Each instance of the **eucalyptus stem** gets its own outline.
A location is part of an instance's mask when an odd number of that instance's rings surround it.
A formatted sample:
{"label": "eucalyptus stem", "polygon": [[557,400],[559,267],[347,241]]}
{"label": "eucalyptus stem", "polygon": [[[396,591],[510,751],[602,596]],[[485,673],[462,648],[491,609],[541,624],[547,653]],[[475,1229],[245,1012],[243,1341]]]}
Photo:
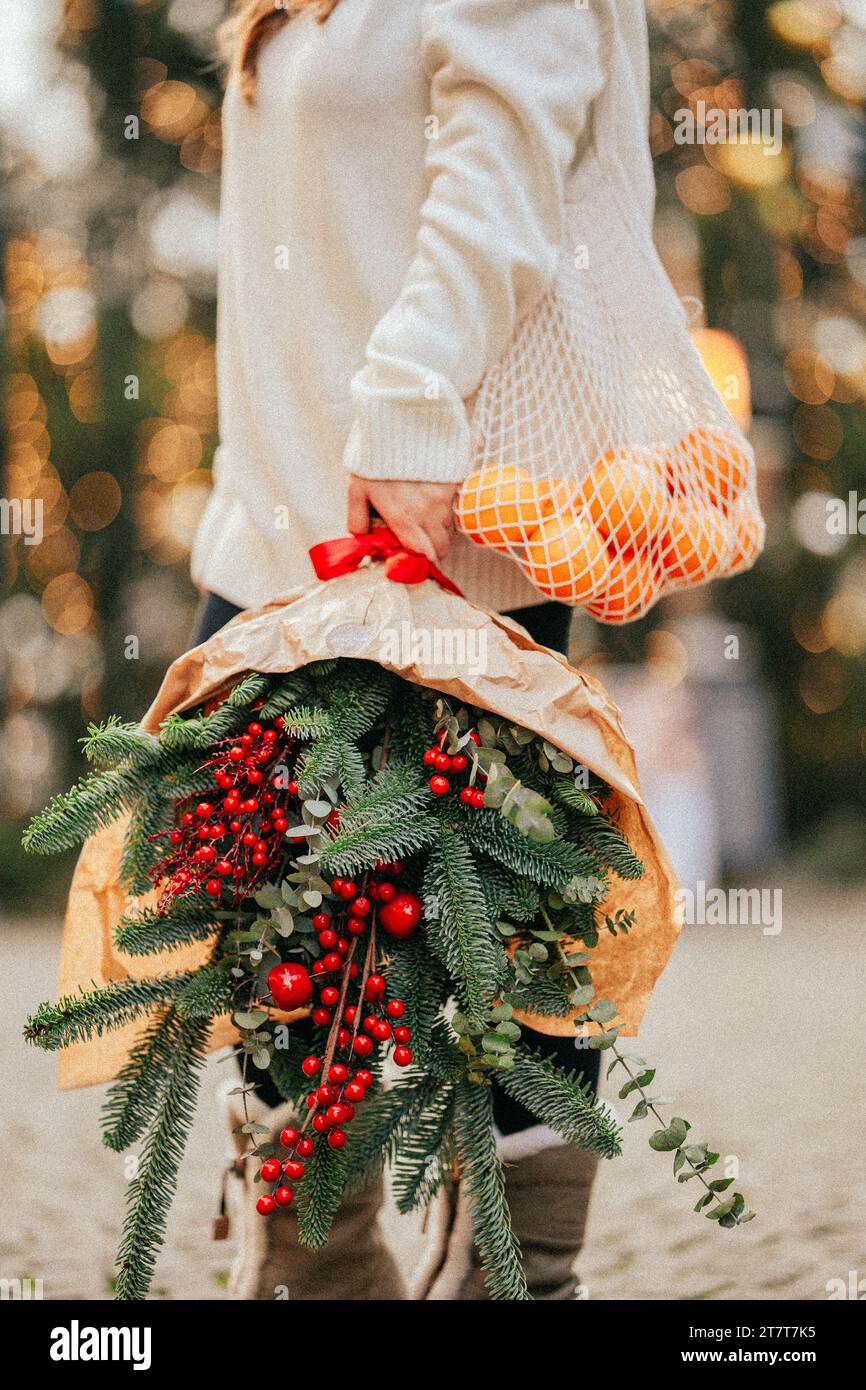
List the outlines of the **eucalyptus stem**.
{"label": "eucalyptus stem", "polygon": [[[639,1094],[647,1113],[653,1115],[661,1127],[666,1129],[668,1124],[647,1095],[641,1083],[630,1067],[626,1058],[619,1050],[615,1038],[609,1047],[615,1059],[613,1066],[621,1065]],[[676,1149],[715,1202],[722,1205],[722,1198],[718,1192],[714,1191],[705,1178],[703,1169],[692,1161],[681,1145]],[[569,964],[561,942],[556,942],[557,954],[572,986],[576,988],[581,986],[573,967]],[[554,930],[553,922],[543,907],[539,910],[549,929]],[[731,1212],[732,1219],[736,1225],[741,1224],[740,1218]],[[589,1022],[593,1020],[577,1019],[576,1024]],[[604,1024],[596,1025],[604,1032]]]}

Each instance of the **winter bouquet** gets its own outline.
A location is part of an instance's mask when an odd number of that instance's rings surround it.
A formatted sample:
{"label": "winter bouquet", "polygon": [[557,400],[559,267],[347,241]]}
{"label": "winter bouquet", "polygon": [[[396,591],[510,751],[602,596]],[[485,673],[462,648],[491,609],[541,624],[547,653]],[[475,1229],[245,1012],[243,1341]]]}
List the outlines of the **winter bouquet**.
{"label": "winter bouquet", "polygon": [[[475,1239],[492,1298],[518,1300],[528,1295],[512,1231],[492,1120],[492,1088],[501,1087],[565,1140],[607,1159],[620,1153],[620,1123],[574,1071],[555,1068],[527,1043],[526,1024],[603,1051],[633,1118],[652,1118],[651,1148],[669,1153],[677,1179],[701,1188],[696,1209],[726,1228],[749,1219],[742,1196],[711,1171],[718,1158],[681,1117],[662,1118],[651,1066],[621,1046],[635,1028],[676,936],[673,875],[638,794],[631,752],[605,693],[506,620],[491,617],[431,582],[405,587],[366,570],[239,620],[174,665],[152,710],[141,726],[109,721],[89,729],[83,748],[96,770],[34,820],[25,837],[28,850],[47,854],[89,837],[73,886],[64,952],[67,993],[30,1016],[25,1035],[40,1047],[78,1054],[72,1085],[115,1073],[104,1109],[105,1143],[114,1150],[140,1145],[118,1261],[118,1296],[145,1298],[162,1241],[207,1051],[228,1041],[238,1052],[239,1139],[256,1171],[260,1219],[275,1222],[292,1206],[304,1244],[322,1246],[343,1196],[392,1166],[396,1199],[403,1211],[428,1204],[443,1184],[458,1180],[470,1196]],[[473,676],[417,645],[406,655],[381,638],[407,621],[413,633],[483,627],[490,637],[484,669]],[[295,1108],[296,1120],[275,1136],[248,1113],[247,1100],[264,1072]]]}

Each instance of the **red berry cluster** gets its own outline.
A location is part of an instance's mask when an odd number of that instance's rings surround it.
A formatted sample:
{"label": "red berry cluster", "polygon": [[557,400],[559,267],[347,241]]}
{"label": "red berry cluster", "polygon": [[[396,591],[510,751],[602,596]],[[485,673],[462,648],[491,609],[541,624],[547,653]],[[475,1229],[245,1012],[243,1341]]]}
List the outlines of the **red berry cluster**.
{"label": "red berry cluster", "polygon": [[[303,1059],[303,1076],[318,1083],[307,1095],[307,1117],[301,1129],[285,1129],[279,1138],[291,1152],[289,1160],[267,1159],[259,1170],[262,1181],[276,1186],[257,1200],[256,1209],[263,1216],[291,1203],[295,1192],[290,1184],[304,1177],[303,1159],[313,1154],[317,1135],[335,1150],[346,1144],[346,1131],[375,1077],[363,1064],[377,1048],[394,1044],[392,1059],[398,1067],[411,1065],[411,1030],[403,1021],[406,1005],[398,998],[386,999],[387,980],[375,970],[375,929],[372,904],[378,903],[377,922],[393,935],[407,936],[421,919],[422,903],[413,893],[398,892],[392,880],[402,872],[402,863],[378,864],[363,893],[356,882],[338,876],[331,881],[331,890],[342,902],[335,916],[322,910],[312,918],[323,954],[314,962],[311,972],[295,960],[273,967],[267,980],[276,1006],[291,1010],[312,1003],[312,1023],[329,1032],[323,1048]],[[359,940],[370,929],[363,971],[353,959]],[[359,980],[357,999],[349,1003],[349,989],[353,981]]]}
{"label": "red berry cluster", "polygon": [[216,900],[229,893],[235,902],[248,893],[280,858],[291,815],[296,815],[298,788],[296,780],[286,780],[283,769],[293,743],[280,716],[268,728],[253,720],[241,736],[227,741],[204,765],[213,769],[215,787],[193,806],[193,797],[182,798],[177,804],[175,828],[167,835],[172,850],[153,870],[153,880],[167,884],[162,900],[203,892]]}
{"label": "red berry cluster", "polygon": [[[441,796],[447,795],[452,789],[452,779],[454,774],[464,774],[469,767],[470,759],[464,753],[449,754],[445,749],[447,734],[443,732],[437,744],[424,751],[423,760],[425,766],[434,769],[428,784],[434,795]],[[460,788],[459,796],[461,803],[479,809],[485,805],[483,789],[468,782]],[[476,744],[480,743],[480,736],[473,730],[470,736]]]}
{"label": "red berry cluster", "polygon": [[296,1128],[286,1128],[281,1131],[280,1142],[293,1153],[293,1157],[283,1162],[274,1157],[266,1160],[260,1168],[260,1178],[267,1184],[277,1184],[272,1193],[261,1195],[256,1204],[256,1210],[263,1215],[270,1215],[277,1206],[286,1207],[294,1200],[294,1190],[290,1183],[299,1181],[304,1175],[305,1165],[303,1160],[310,1157],[314,1151],[314,1140],[303,1136]]}

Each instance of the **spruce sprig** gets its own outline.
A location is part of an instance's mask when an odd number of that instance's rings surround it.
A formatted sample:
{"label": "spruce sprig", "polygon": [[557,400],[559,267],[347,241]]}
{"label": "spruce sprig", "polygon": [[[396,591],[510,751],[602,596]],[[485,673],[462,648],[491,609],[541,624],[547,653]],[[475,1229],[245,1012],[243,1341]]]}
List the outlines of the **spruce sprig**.
{"label": "spruce sprig", "polygon": [[507,978],[506,963],[501,943],[489,918],[486,899],[471,849],[444,811],[439,818],[440,838],[429,854],[424,881],[424,895],[430,948],[450,973],[463,1008],[471,1021],[481,1020]]}
{"label": "spruce sprig", "polygon": [[74,1042],[80,1042],[133,1022],[142,1015],[177,998],[194,977],[189,972],[143,980],[132,979],[110,983],[79,994],[60,998],[56,1004],[44,1001],[28,1019],[24,1031],[25,1039],[46,1050],[55,1051]]}
{"label": "spruce sprig", "polygon": [[200,901],[186,901],[182,899],[173,902],[167,910],[162,912],[157,908],[149,907],[123,915],[115,926],[113,935],[115,946],[127,954],[135,956],[146,956],[172,950],[189,944],[208,940],[217,929],[212,908]]}
{"label": "spruce sprig", "polygon": [[108,1148],[120,1153],[137,1141],[152,1120],[174,1064],[181,1037],[181,1023],[174,1005],[155,1015],[145,1031],[131,1050],[125,1064],[108,1091],[102,1113],[103,1127],[103,1141]]}
{"label": "spruce sprig", "polygon": [[471,1201],[472,1221],[476,1244],[485,1272],[487,1287],[493,1300],[525,1301],[530,1297],[520,1259],[520,1249],[513,1231],[505,1194],[504,1174],[497,1154],[493,1127],[491,1088],[463,1081],[457,1086],[455,1096],[455,1146],[460,1165],[461,1175]]}
{"label": "spruce sprig", "polygon": [[209,1021],[185,1020],[178,1034],[170,1068],[161,1075],[160,1096],[154,1120],[139,1158],[137,1174],[130,1185],[127,1197],[127,1212],[117,1260],[116,1292],[120,1300],[142,1300],[146,1297],[154,1272],[157,1255],[164,1241],[168,1215],[176,1188],[178,1175],[195,1110],[201,1071],[205,1060]]}
{"label": "spruce sprig", "polygon": [[621,1130],[605,1104],[596,1098],[590,1085],[581,1081],[580,1076],[552,1065],[550,1061],[525,1048],[517,1051],[513,1069],[499,1074],[499,1084],[516,1100],[528,1108],[544,1123],[561,1135],[564,1140],[603,1158],[610,1158],[621,1154]]}

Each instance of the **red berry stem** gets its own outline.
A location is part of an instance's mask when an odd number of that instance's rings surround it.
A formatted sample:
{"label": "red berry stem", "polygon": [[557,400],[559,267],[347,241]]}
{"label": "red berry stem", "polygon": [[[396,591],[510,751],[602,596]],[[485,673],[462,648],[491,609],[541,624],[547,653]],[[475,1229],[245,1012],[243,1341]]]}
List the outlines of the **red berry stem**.
{"label": "red berry stem", "polygon": [[[347,954],[343,963],[341,984],[339,1001],[335,1009],[327,1040],[322,1070],[322,1073],[326,1078],[336,1053],[338,1035],[341,1027],[350,978],[350,968],[359,938],[353,937]],[[300,1128],[303,1134],[312,1121],[315,1111],[310,1108]],[[366,886],[366,875],[363,884]]]}
{"label": "red berry stem", "polygon": [[353,1056],[353,1045],[359,1031],[364,1007],[366,986],[371,972],[375,955],[376,937],[376,918],[374,913],[371,923],[370,930],[360,982],[357,1012],[354,1019],[352,1035],[349,1051]]}

